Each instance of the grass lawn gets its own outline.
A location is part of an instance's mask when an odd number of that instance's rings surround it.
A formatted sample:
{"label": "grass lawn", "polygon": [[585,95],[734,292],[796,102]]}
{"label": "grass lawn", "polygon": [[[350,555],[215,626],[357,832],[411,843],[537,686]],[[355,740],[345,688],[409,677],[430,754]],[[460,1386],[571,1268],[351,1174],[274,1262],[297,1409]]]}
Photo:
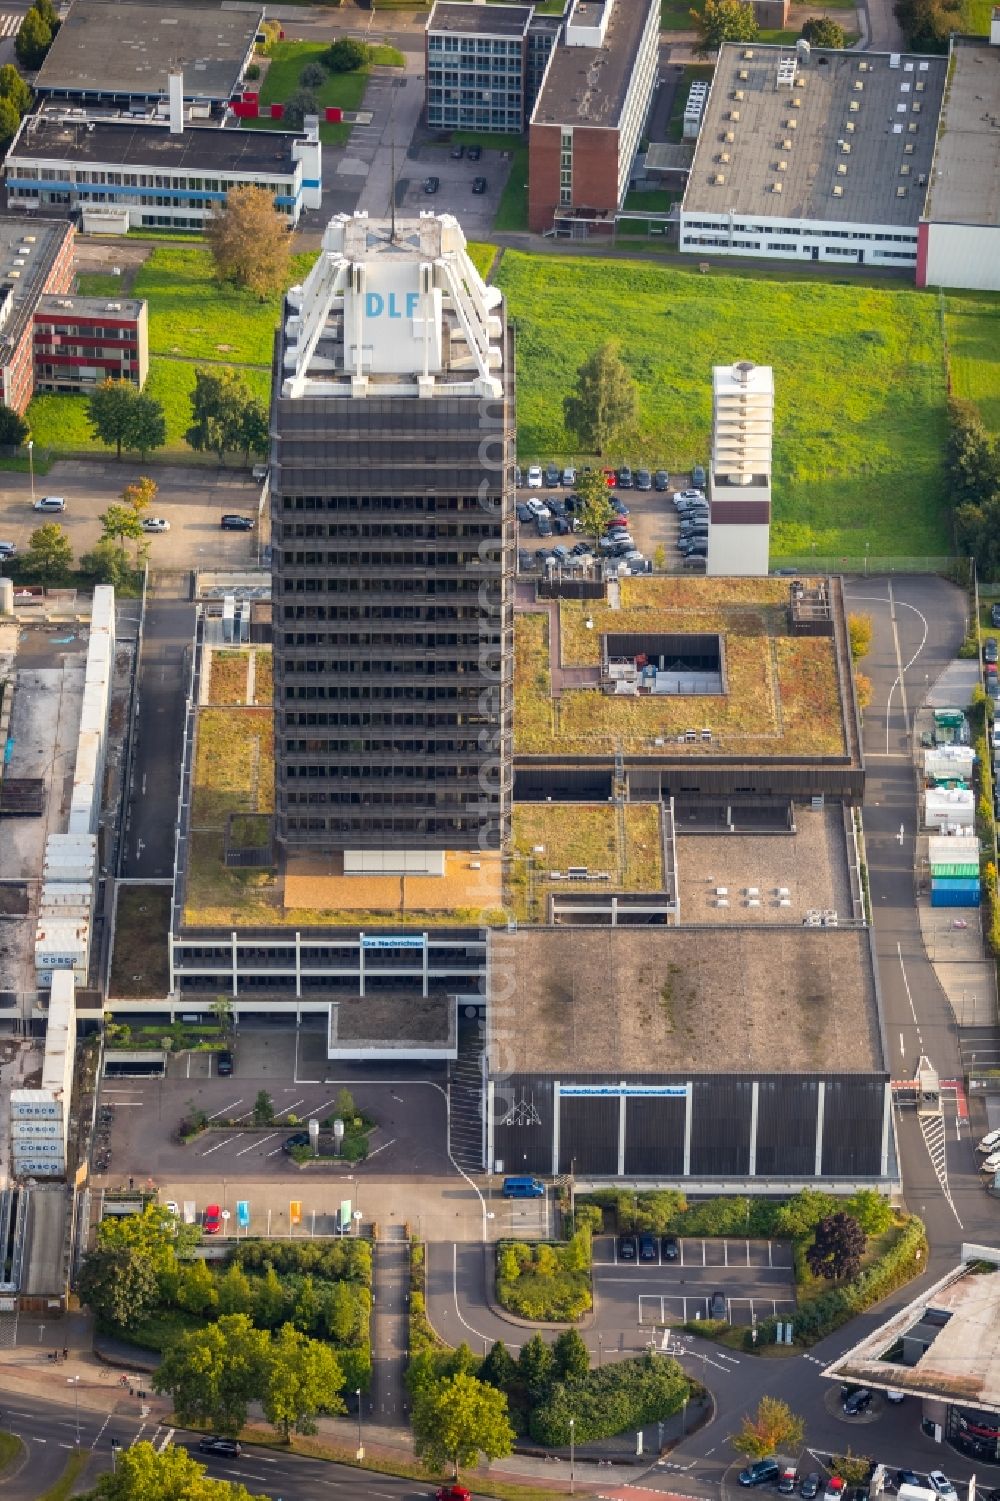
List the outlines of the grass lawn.
{"label": "grass lawn", "polygon": [[125,277],[99,273],[84,273],[77,276],[77,294],[84,297],[120,297],[124,291]]}
{"label": "grass lawn", "polygon": [[20,1438],[8,1432],[0,1432],[0,1477],[24,1451],[24,1446]]}
{"label": "grass lawn", "polygon": [[995,435],[1000,435],[1000,294],[965,292],[944,295],[945,327],[948,344],[953,395],[976,403],[985,423]]}
{"label": "grass lawn", "polygon": [[993,6],[993,0],[962,0],[961,11],[961,31],[967,34],[988,35],[990,30],[990,19]]}
{"label": "grass lawn", "polygon": [[80,1477],[87,1465],[91,1456],[90,1449],[82,1449],[69,1455],[61,1477],[50,1487],[38,1495],[38,1501],[68,1501],[75,1491]]}
{"label": "grass lawn", "polygon": [[165,997],[169,988],[169,973],[167,951],[167,935],[170,911],[170,888],[166,886],[142,886],[125,885],[118,887],[115,938],[110,980],[110,994],[114,997]]}
{"label": "grass lawn", "polygon": [[443,147],[451,144],[478,145],[484,150],[504,151],[515,152],[525,144],[524,136],[516,134],[508,134],[479,131],[458,130],[452,132],[448,140],[433,144],[439,144]]}
{"label": "grass lawn", "polygon": [[661,31],[694,31],[690,13],[691,5],[679,4],[673,0],[661,0],[661,6],[660,27]]}
{"label": "grass lawn", "polygon": [[227,813],[243,811],[271,813],[273,809],[273,732],[271,711],[263,709],[205,709],[198,716],[192,799],[192,828],[223,830]]}
{"label": "grass lawn", "polygon": [[497,254],[497,248],[492,245],[479,242],[469,242],[466,247],[471,260],[485,280]]}
{"label": "grass lawn", "polygon": [[[275,43],[260,90],[261,107],[276,103],[285,103],[297,92],[301,72],[308,64],[318,62],[327,51],[329,43],[285,41]],[[370,66],[375,64],[403,67],[405,60],[397,48],[384,44],[376,44],[370,48],[369,66],[350,73],[327,72],[324,81],[314,92],[321,113],[327,108],[340,108],[346,111],[357,111],[363,102]],[[322,122],[320,132],[323,143],[341,144],[350,136],[351,125]],[[255,120],[243,120],[242,125],[252,128],[287,130],[287,123],[266,118]]]}
{"label": "grass lawn", "polygon": [[[606,339],[618,339],[639,386],[638,434],[629,454],[631,462],[683,472],[705,457],[711,427],[711,367],[741,357],[773,365],[777,392],[772,557],[809,553],[861,556],[867,542],[872,555],[940,555],[950,551],[943,513],[943,455],[945,444],[945,384],[936,299],[916,291],[802,278],[790,281],[714,269],[711,274],[648,263],[528,255],[508,250],[496,273],[517,325],[520,462],[587,460],[563,425],[562,402],[583,360]],[[553,337],[553,308],[558,308],[558,338]]]}
{"label": "grass lawn", "polygon": [[521,143],[514,152],[508,179],[503,191],[494,223],[494,229],[500,232],[526,230],[528,225],[528,146]]}
{"label": "grass lawn", "polygon": [[672,142],[680,142],[683,137],[683,118],[691,84],[696,81],[710,82],[714,73],[714,65],[710,63],[703,64],[689,64],[684,67],[681,79],[678,83],[674,96],[667,128],[667,139]]}

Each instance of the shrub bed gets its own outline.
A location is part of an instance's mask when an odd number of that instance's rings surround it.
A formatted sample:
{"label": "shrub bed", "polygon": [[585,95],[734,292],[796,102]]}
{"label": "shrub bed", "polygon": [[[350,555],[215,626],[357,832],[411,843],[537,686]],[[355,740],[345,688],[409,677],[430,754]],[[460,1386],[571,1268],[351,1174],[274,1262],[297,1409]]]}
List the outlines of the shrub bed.
{"label": "shrub bed", "polygon": [[681,1367],[672,1359],[648,1353],[640,1357],[601,1367],[573,1380],[555,1383],[546,1399],[531,1412],[530,1435],[540,1443],[555,1447],[568,1446],[570,1439],[570,1418],[574,1420],[574,1436],[577,1443],[598,1440],[666,1418],[679,1410],[690,1393],[690,1384]]}
{"label": "shrub bed", "polygon": [[589,1228],[583,1226],[565,1244],[506,1242],[498,1243],[497,1257],[496,1294],[501,1305],[521,1318],[550,1322],[565,1322],[577,1319],[592,1307],[591,1268],[591,1236]]}

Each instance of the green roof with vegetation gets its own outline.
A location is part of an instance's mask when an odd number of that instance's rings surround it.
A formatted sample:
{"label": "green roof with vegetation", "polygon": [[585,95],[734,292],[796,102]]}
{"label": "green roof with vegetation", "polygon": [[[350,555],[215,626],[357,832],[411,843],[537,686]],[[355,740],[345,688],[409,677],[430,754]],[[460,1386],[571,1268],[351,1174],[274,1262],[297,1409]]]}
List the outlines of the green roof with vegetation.
{"label": "green roof with vegetation", "polygon": [[[558,889],[559,894],[581,890],[592,894],[625,891],[658,892],[663,890],[663,863],[659,805],[654,803],[630,803],[620,807],[605,803],[522,803],[513,808],[513,856],[509,877],[510,904],[518,922],[546,923],[546,895]],[[570,866],[609,873],[611,880],[599,886],[590,881],[548,880],[550,870],[566,871]]]}

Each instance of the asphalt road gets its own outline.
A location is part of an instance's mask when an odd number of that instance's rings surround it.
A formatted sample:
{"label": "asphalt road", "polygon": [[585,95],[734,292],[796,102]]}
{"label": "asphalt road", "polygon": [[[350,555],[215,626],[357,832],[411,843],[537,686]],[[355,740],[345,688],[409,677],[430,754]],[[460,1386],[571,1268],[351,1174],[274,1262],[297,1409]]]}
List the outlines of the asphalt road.
{"label": "asphalt road", "polygon": [[[352,1467],[246,1446],[238,1461],[197,1453],[199,1435],[111,1412],[96,1412],[80,1407],[79,1430],[82,1447],[92,1452],[82,1483],[91,1485],[112,1467],[112,1437],[125,1449],[139,1441],[150,1441],[159,1449],[171,1443],[189,1448],[215,1479],[241,1482],[252,1494],[267,1495],[275,1501],[314,1501],[319,1495],[335,1498],[361,1494],[382,1501],[400,1501],[409,1497],[427,1498],[429,1487],[383,1474],[367,1475]],[[3,1485],[4,1501],[30,1501],[58,1479],[76,1442],[77,1421],[73,1403],[18,1399],[3,1403],[3,1426],[23,1439],[28,1451],[27,1464]],[[109,1387],[109,1408],[114,1408],[114,1385]]]}

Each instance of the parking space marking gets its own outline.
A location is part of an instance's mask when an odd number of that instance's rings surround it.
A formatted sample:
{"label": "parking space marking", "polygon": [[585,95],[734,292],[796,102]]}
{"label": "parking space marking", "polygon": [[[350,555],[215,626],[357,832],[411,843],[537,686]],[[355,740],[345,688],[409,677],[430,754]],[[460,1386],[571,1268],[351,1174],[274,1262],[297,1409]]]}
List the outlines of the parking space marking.
{"label": "parking space marking", "polygon": [[207,1120],[213,1120],[217,1118],[233,1111],[235,1107],[242,1103],[242,1097],[207,1117]]}
{"label": "parking space marking", "polygon": [[272,1139],[280,1133],[272,1132],[256,1141],[246,1148],[242,1149],[236,1153],[237,1157],[244,1155],[259,1148],[267,1141]]}
{"label": "parking space marking", "polygon": [[243,1132],[238,1132],[231,1137],[225,1138],[208,1149],[199,1155],[204,1157],[217,1151],[224,1146],[241,1139]]}
{"label": "parking space marking", "polygon": [[300,1097],[300,1099],[276,1112],[275,1119],[279,1116],[293,1111],[300,1105],[304,1103],[304,1099]]}

